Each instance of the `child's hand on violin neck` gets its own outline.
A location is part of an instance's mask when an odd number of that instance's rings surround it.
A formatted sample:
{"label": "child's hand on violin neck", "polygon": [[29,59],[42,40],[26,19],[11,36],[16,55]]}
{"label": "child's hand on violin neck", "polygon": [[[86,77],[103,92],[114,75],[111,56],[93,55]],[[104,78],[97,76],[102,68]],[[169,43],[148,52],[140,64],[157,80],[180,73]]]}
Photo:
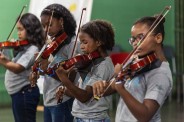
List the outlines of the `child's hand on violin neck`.
{"label": "child's hand on violin neck", "polygon": [[38,52],[34,54],[34,58],[36,58],[38,56],[39,52]]}
{"label": "child's hand on violin neck", "polygon": [[39,79],[39,74],[35,72],[31,72],[30,76],[29,74],[29,79],[31,86],[31,87],[35,87],[35,86],[37,82],[38,77]]}
{"label": "child's hand on violin neck", "polygon": [[122,67],[122,64],[119,64],[119,63],[115,65],[114,71],[114,75],[119,75],[117,74],[121,71]]}
{"label": "child's hand on violin neck", "polygon": [[57,75],[61,77],[66,76],[68,77],[69,73],[74,69],[74,66],[73,66],[70,68],[65,70],[62,65],[61,63],[59,66],[55,71]]}
{"label": "child's hand on violin neck", "polygon": [[48,67],[49,63],[48,59],[43,59],[40,63],[39,67],[40,67],[41,70],[46,71]]}

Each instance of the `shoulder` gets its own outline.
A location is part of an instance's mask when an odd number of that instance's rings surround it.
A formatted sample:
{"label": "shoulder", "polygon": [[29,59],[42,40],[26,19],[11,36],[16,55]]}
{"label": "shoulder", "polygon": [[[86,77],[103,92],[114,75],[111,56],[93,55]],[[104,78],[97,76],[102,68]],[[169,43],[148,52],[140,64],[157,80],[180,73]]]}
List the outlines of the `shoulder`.
{"label": "shoulder", "polygon": [[25,50],[32,51],[32,52],[39,51],[38,47],[34,45],[28,45],[24,47]]}
{"label": "shoulder", "polygon": [[103,61],[101,61],[98,65],[97,70],[101,71],[102,75],[104,73],[107,73],[107,70],[109,72],[113,72],[114,70],[114,66],[110,57],[108,56],[109,57],[105,57]]}
{"label": "shoulder", "polygon": [[110,57],[108,56],[109,57],[105,57],[103,61],[102,60],[101,65],[109,65],[113,67],[114,67],[113,64],[113,63]]}
{"label": "shoulder", "polygon": [[164,89],[168,89],[172,88],[173,84],[172,76],[171,71],[169,65],[169,63],[167,62],[162,62],[161,66],[146,73],[145,72],[145,76],[144,74],[146,82],[149,87],[156,86],[160,86],[166,88]]}
{"label": "shoulder", "polygon": [[171,91],[173,84],[173,82],[170,68],[169,67],[169,63],[167,62],[162,62],[161,66],[146,73],[145,73],[144,77],[145,75],[145,80],[147,89],[145,97],[145,99],[152,99],[156,100],[159,104],[159,105],[163,105],[162,104]]}
{"label": "shoulder", "polygon": [[167,62],[162,62],[160,67],[154,69],[150,71],[145,73],[146,76],[148,77],[152,77],[156,75],[163,75],[169,78],[170,79],[172,74],[171,73],[170,66],[169,68],[169,63]]}

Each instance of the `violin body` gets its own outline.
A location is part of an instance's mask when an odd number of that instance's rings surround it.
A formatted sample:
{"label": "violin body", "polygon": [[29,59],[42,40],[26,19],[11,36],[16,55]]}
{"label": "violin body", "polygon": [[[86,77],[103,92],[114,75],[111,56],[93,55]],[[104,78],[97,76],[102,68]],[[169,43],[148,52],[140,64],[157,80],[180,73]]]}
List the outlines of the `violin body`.
{"label": "violin body", "polygon": [[92,60],[100,57],[100,54],[96,51],[89,54],[79,55],[72,58],[65,62],[65,64],[63,66],[64,69],[68,69],[72,67],[74,64],[75,66],[75,67],[80,69],[81,68],[87,67],[85,66],[90,63]]}
{"label": "violin body", "polygon": [[27,45],[30,43],[26,40],[20,40],[22,41],[9,42],[11,41],[0,42],[0,49],[5,48],[15,48],[21,46]]}
{"label": "violin body", "polygon": [[[32,72],[38,74],[38,70],[41,71],[39,68],[40,64],[40,62],[42,59],[46,59],[49,58],[50,54],[52,54],[58,47],[62,42],[65,42],[63,41],[67,38],[67,34],[65,32],[51,42],[50,44],[46,45],[44,45],[44,46],[39,53],[36,58],[34,63],[32,67]],[[36,84],[31,82],[31,86],[34,87],[35,85]],[[47,74],[48,74],[48,71],[42,71]],[[50,73],[52,70],[49,70]]]}
{"label": "violin body", "polygon": [[157,59],[156,55],[154,54],[156,53],[151,53],[153,54],[150,54],[142,58],[134,60],[134,61],[125,68],[119,72],[117,77],[116,78],[117,81],[121,80],[124,81],[132,79],[136,74],[142,71],[142,69],[149,65]]}
{"label": "violin body", "polygon": [[150,64],[157,59],[155,53],[153,53],[151,54],[146,56],[133,62],[130,66],[131,71],[136,71],[136,72],[140,70],[146,66]]}
{"label": "violin body", "polygon": [[75,65],[76,68],[79,69],[85,68],[91,61],[95,59],[100,57],[100,54],[96,51],[89,54],[79,55],[78,55],[68,60],[60,62],[60,63],[55,64],[52,68],[48,68],[48,71],[47,69],[46,74],[51,74],[55,71],[52,70],[56,70],[60,65],[66,70],[70,68]]}
{"label": "violin body", "polygon": [[45,50],[44,49],[41,55],[41,56],[43,59],[47,59],[50,55],[51,54],[55,51],[62,42],[65,42],[63,41],[67,38],[67,34],[65,32],[62,34],[54,40],[49,44],[47,46]]}

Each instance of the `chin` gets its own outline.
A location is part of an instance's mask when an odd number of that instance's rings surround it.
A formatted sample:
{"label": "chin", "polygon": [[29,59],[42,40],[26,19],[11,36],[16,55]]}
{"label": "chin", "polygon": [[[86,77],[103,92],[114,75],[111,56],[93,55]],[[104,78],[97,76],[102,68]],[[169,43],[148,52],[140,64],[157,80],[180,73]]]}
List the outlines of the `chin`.
{"label": "chin", "polygon": [[136,53],[138,54],[136,55],[140,58],[141,58],[147,55],[147,54]]}
{"label": "chin", "polygon": [[19,38],[19,42],[20,41],[25,39]]}

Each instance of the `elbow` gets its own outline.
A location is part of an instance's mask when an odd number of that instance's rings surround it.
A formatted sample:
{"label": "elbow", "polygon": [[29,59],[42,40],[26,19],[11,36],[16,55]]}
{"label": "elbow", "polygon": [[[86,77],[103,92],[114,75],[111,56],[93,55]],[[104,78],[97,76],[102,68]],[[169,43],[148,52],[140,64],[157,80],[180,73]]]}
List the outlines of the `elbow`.
{"label": "elbow", "polygon": [[20,70],[12,69],[11,71],[16,74],[18,74],[22,72],[24,70]]}
{"label": "elbow", "polygon": [[17,66],[17,64],[14,66],[7,66],[6,68],[12,72],[16,74],[18,74],[24,71],[26,69],[24,67],[18,64]]}
{"label": "elbow", "polygon": [[91,99],[92,95],[90,97],[88,96],[84,97],[86,96],[83,96],[77,99],[82,103],[85,103],[89,101]]}
{"label": "elbow", "polygon": [[149,122],[149,119],[147,119],[141,118],[143,119],[138,119],[139,122]]}
{"label": "elbow", "polygon": [[152,118],[145,115],[144,115],[141,117],[136,119],[140,122],[149,122],[151,119]]}
{"label": "elbow", "polygon": [[82,103],[85,103],[90,100],[83,98],[79,98],[78,100]]}

